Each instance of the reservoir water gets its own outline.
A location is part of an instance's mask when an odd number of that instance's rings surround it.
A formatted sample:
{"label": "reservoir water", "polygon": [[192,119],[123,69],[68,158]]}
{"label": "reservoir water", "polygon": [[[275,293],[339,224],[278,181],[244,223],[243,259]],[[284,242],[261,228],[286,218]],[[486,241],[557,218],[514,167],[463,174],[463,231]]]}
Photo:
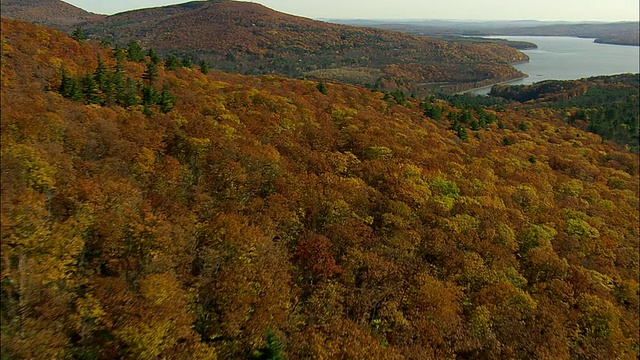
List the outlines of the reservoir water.
{"label": "reservoir water", "polygon": [[[522,50],[531,58],[528,63],[517,64],[513,66],[530,77],[507,83],[508,85],[527,84],[547,80],[571,80],[602,75],[611,75],[625,73],[640,73],[640,47],[603,44],[594,43],[592,38],[560,37],[528,36],[491,36],[491,38],[498,38],[517,41],[525,41],[537,44],[539,48],[530,50]],[[474,90],[475,94],[485,94],[489,92],[490,88]]]}

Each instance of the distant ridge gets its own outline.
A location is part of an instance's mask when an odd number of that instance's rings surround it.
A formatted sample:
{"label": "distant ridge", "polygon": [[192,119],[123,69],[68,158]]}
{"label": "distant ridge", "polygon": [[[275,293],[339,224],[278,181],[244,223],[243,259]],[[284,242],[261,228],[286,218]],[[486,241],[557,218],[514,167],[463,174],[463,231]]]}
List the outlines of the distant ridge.
{"label": "distant ridge", "polygon": [[75,6],[59,0],[0,0],[1,10],[1,15],[5,17],[29,21],[34,23],[48,26],[63,30],[67,30],[77,25],[88,22],[99,21],[106,16],[88,12]]}
{"label": "distant ridge", "polygon": [[[524,76],[509,64],[528,60],[527,56],[512,48],[498,44],[460,44],[387,30],[333,24],[282,13],[256,3],[232,1],[194,1],[176,5],[134,10],[103,17],[95,17],[88,13],[77,13],[75,17],[34,18],[34,22],[48,23],[61,28],[71,23],[80,25],[91,38],[109,41],[114,44],[125,45],[131,41],[137,41],[165,56],[170,54],[208,62],[217,70],[250,75],[278,74],[290,77],[303,77],[365,85],[377,89],[397,89],[414,92],[433,91],[455,92]],[[62,2],[55,0],[39,0],[50,6]]]}
{"label": "distant ridge", "polygon": [[346,19],[327,19],[333,23],[360,26],[370,26],[378,28],[401,31],[413,34],[432,36],[439,35],[483,35],[528,36],[570,36],[588,38],[596,38],[596,42],[624,45],[640,45],[640,23],[631,21],[615,22],[592,22],[546,21],[529,20],[509,21],[471,21],[449,20],[388,20]]}
{"label": "distant ridge", "polygon": [[137,40],[163,54],[175,53],[209,61],[215,68],[226,71],[254,75],[276,73],[291,77],[310,77],[366,85],[381,89],[400,89],[418,92],[417,84],[443,82],[451,86],[450,90],[474,87],[480,82],[490,83],[523,76],[508,64],[527,60],[527,56],[506,46],[462,45],[393,31],[333,24],[282,13],[255,3],[231,1],[205,1],[124,12],[106,18],[86,29],[93,37],[119,43]]}

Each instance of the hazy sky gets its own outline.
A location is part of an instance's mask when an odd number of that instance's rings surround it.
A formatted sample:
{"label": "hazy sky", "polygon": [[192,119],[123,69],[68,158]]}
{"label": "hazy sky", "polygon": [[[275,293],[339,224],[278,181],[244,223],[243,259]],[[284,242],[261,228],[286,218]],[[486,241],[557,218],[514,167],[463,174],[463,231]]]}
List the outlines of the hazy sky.
{"label": "hazy sky", "polygon": [[[635,0],[468,0],[429,1],[423,0],[257,0],[254,1],[279,11],[312,18],[398,19],[407,18],[436,19],[487,20],[537,20],[608,21],[639,20],[640,2]],[[187,2],[188,1],[156,0],[64,0],[88,11],[104,14],[112,14],[132,9],[151,7]]]}

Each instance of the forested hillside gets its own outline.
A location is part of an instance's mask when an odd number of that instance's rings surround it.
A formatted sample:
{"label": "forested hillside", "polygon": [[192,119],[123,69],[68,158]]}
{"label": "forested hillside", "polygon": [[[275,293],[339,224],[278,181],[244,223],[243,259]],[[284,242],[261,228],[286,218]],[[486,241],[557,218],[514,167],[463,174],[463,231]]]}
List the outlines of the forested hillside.
{"label": "forested hillside", "polygon": [[520,102],[525,103],[527,108],[553,108],[558,109],[558,116],[563,117],[566,122],[628,147],[634,152],[638,152],[640,111],[640,74],[621,74],[623,75],[594,77],[579,80],[561,81],[545,81],[530,85],[509,86],[497,85],[492,88],[490,95]]}
{"label": "forested hillside", "polygon": [[638,155],[567,124],[549,108],[521,109],[494,99],[483,104],[430,98],[421,101],[353,86],[269,76],[249,77],[182,67],[171,70],[148,56],[141,62],[128,62],[120,51],[88,41],[78,42],[61,33],[24,22],[2,19],[1,38],[1,346],[2,358],[15,359],[283,359],[636,359],[638,355]]}
{"label": "forested hillside", "polygon": [[0,4],[2,11],[2,16],[11,18],[27,20],[34,23],[54,27],[60,30],[71,31],[77,26],[84,23],[100,20],[106,16],[91,13],[65,2],[56,0],[0,0]]}
{"label": "forested hillside", "polygon": [[[193,1],[182,4],[130,11],[79,24],[88,37],[124,47],[131,41],[137,41],[144,47],[151,48],[163,57],[174,55],[179,58],[185,57],[195,63],[201,60],[207,61],[213,69],[249,75],[280,74],[288,77],[340,81],[385,90],[401,89],[408,92],[420,93],[435,92],[456,92],[525,76],[509,64],[529,60],[526,55],[511,47],[497,43],[475,44],[464,44],[415,36],[393,31],[333,24],[281,13],[255,3],[220,0],[210,1]],[[58,0],[36,0],[42,2],[66,4]],[[31,21],[29,15],[18,18]],[[3,0],[10,2],[20,2],[24,0]]]}

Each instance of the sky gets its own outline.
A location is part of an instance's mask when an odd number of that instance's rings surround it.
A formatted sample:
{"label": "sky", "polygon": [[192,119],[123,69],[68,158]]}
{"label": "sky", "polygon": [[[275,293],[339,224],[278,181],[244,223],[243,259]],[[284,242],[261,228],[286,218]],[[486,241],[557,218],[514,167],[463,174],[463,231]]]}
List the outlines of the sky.
{"label": "sky", "polygon": [[[579,21],[638,21],[640,14],[640,1],[636,0],[464,0],[429,1],[424,0],[256,0],[252,1],[282,12],[317,19],[325,18],[338,19],[437,19],[464,20],[556,20]],[[128,10],[182,3],[189,1],[154,0],[62,0],[88,11],[101,14],[112,14]]]}

